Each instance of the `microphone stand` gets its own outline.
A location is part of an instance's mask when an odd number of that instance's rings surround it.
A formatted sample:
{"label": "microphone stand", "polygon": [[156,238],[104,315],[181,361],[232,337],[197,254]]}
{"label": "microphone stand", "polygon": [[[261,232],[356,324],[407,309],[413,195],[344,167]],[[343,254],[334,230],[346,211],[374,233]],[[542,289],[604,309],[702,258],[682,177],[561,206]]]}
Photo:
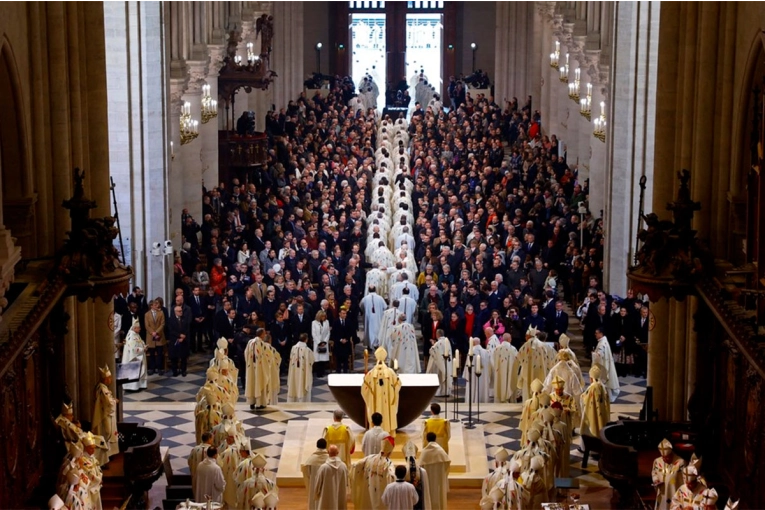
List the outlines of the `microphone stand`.
{"label": "microphone stand", "polygon": [[468,383],[467,387],[469,388],[468,395],[469,412],[468,413],[468,425],[464,428],[471,429],[475,428],[472,418],[472,402],[473,386],[472,382],[473,368],[473,354],[469,354],[468,357],[467,367],[468,371]]}

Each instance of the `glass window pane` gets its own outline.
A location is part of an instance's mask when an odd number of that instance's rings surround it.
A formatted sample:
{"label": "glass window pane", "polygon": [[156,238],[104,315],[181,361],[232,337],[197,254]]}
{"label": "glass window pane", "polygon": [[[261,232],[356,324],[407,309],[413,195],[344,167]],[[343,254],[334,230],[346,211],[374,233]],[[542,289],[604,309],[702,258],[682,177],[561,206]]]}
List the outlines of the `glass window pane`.
{"label": "glass window pane", "polygon": [[382,13],[353,13],[351,17],[351,43],[352,51],[351,74],[354,82],[357,86],[368,73],[373,79],[379,90],[379,95],[377,99],[377,106],[379,110],[384,107],[385,97],[386,41],[386,15]]}
{"label": "glass window pane", "polygon": [[[406,15],[406,74],[410,86],[409,93],[412,98],[419,99],[430,96],[424,92],[417,93],[424,87],[433,86],[436,93],[441,94],[442,78],[442,34],[443,30],[442,15],[437,13],[415,13]],[[424,83],[418,87],[422,73],[423,82],[427,80],[427,86]],[[423,104],[424,109],[428,104]]]}

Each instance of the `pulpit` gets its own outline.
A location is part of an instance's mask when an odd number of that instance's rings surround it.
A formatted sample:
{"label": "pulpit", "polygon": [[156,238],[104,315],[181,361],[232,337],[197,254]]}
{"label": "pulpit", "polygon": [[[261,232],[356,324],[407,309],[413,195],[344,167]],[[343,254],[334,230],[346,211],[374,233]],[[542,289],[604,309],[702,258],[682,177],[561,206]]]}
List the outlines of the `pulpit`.
{"label": "pulpit", "polygon": [[[439,387],[439,382],[437,374],[400,374],[401,387],[400,391],[397,418],[398,427],[402,428],[416,420],[429,406]],[[365,403],[362,397],[361,390],[365,374],[354,373],[352,374],[330,374],[328,380],[329,389],[340,407],[348,416],[351,420],[363,427],[366,427]]]}

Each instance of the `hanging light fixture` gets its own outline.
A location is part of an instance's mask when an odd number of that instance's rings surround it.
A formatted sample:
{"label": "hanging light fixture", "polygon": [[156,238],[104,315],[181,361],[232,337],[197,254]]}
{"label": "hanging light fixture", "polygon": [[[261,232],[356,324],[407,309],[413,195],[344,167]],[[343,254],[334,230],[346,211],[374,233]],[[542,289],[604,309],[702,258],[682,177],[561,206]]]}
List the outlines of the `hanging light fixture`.
{"label": "hanging light fixture", "polygon": [[591,100],[592,84],[587,82],[587,92],[586,97],[580,99],[580,114],[585,117],[589,122],[591,119]]}
{"label": "hanging light fixture", "polygon": [[210,85],[206,83],[203,87],[203,92],[201,102],[201,120],[202,124],[206,124],[213,118],[217,117],[217,100],[212,99],[210,92]]}
{"label": "hanging light fixture", "polygon": [[597,138],[602,142],[605,142],[606,134],[606,123],[605,106],[605,102],[601,101],[600,103],[601,113],[599,117],[595,119],[594,124],[593,136]]}
{"label": "hanging light fixture", "polygon": [[180,118],[180,130],[181,146],[191,142],[199,136],[198,129],[198,121],[191,119],[190,102],[184,102]]}
{"label": "hanging light fixture", "polygon": [[550,65],[552,68],[559,69],[560,47],[560,42],[556,40],[555,43],[555,49],[550,55]]}

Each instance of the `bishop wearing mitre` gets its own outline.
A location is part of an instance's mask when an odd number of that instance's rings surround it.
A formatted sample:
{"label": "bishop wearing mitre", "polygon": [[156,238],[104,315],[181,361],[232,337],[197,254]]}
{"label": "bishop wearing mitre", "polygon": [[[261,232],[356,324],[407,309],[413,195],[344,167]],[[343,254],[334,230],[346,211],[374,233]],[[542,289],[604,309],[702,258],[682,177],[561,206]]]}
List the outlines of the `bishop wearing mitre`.
{"label": "bishop wearing mitre", "polygon": [[443,335],[443,330],[439,329],[437,331],[438,339],[431,347],[427,366],[426,373],[433,373],[437,374],[439,381],[439,388],[436,397],[450,395],[452,387],[453,364],[457,358],[452,359],[452,352],[450,340]]}
{"label": "bishop wearing mitre", "polygon": [[[246,366],[245,397],[252,410],[256,407],[263,409],[270,404],[275,404],[279,385],[278,368],[281,363],[281,358],[272,346],[266,343],[261,336],[265,336],[265,330],[259,329],[256,337],[249,341],[244,353]],[[272,380],[276,374],[276,380]]]}
{"label": "bishop wearing mitre", "polygon": [[383,417],[382,428],[394,436],[397,428],[397,422],[398,400],[401,383],[396,372],[385,364],[387,353],[384,348],[378,348],[375,352],[376,364],[364,377],[362,388],[362,396],[365,402],[368,421],[372,423],[372,414],[379,412]]}
{"label": "bishop wearing mitre", "polygon": [[313,382],[313,376],[314,354],[313,350],[307,346],[308,335],[304,333],[300,334],[298,343],[292,347],[289,360],[288,383],[288,402],[310,402]]}
{"label": "bishop wearing mitre", "polygon": [[604,427],[608,422],[610,418],[610,403],[608,391],[600,379],[601,375],[601,371],[597,364],[590,368],[590,376],[591,382],[589,387],[582,393],[581,400],[581,413],[580,434],[584,435],[587,434],[594,437],[599,437],[600,429]]}
{"label": "bishop wearing mitre", "polygon": [[517,382],[518,388],[522,390],[522,397],[524,402],[530,398],[532,393],[531,388],[531,384],[536,378],[544,382],[549,368],[544,344],[537,337],[537,329],[533,327],[529,327],[526,333],[526,341],[519,351],[516,359],[519,369],[519,374]]}
{"label": "bishop wearing mitre", "polygon": [[657,491],[655,506],[655,510],[668,510],[672,499],[677,490],[682,484],[682,471],[685,466],[685,461],[674,453],[672,443],[665,438],[661,442],[658,447],[660,453],[660,457],[656,458],[653,463],[651,476],[653,485]]}
{"label": "bishop wearing mitre", "polygon": [[109,387],[112,382],[112,374],[108,366],[104,366],[104,368],[99,368],[100,376],[100,383],[96,386],[94,412],[93,410],[92,430],[94,434],[102,436],[107,442],[109,457],[116,455],[119,451],[116,413],[118,400],[113,395]]}

